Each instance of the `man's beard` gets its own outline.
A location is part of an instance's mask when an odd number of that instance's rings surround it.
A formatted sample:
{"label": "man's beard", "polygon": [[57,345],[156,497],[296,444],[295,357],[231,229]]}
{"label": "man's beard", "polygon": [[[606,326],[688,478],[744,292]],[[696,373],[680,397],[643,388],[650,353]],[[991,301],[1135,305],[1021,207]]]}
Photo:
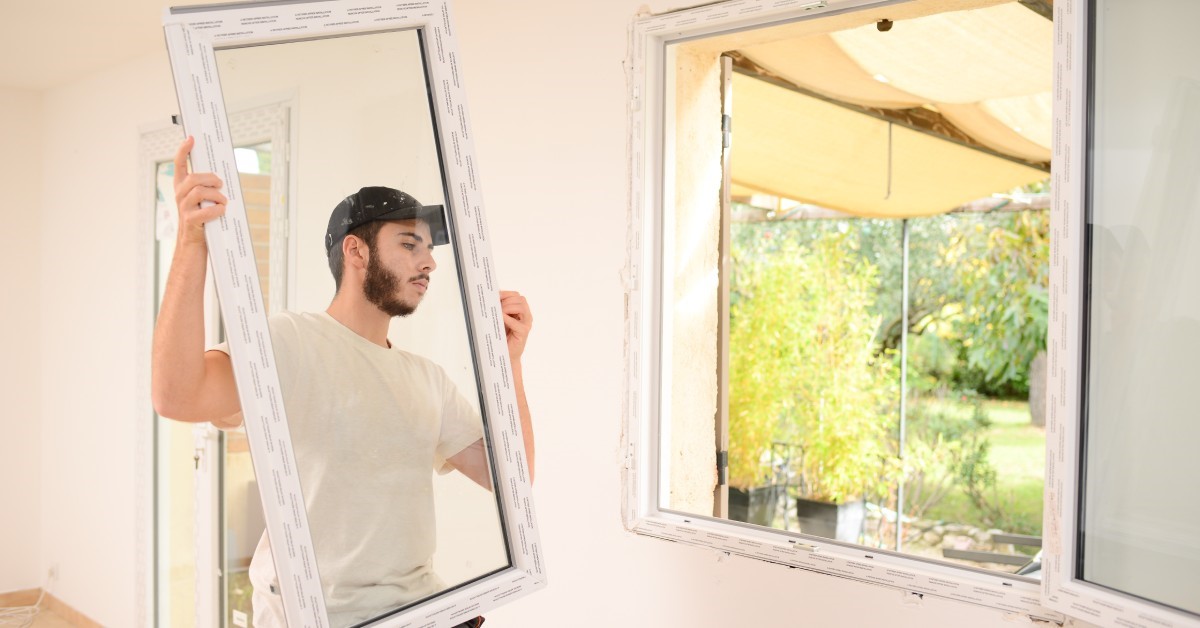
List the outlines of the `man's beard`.
{"label": "man's beard", "polygon": [[[399,277],[381,264],[378,255],[370,255],[368,261],[367,270],[363,286],[364,295],[368,301],[390,316],[397,317],[404,317],[413,313],[416,308],[415,304],[410,305],[399,299],[396,295],[402,285]],[[428,275],[422,274],[412,279],[429,279]]]}

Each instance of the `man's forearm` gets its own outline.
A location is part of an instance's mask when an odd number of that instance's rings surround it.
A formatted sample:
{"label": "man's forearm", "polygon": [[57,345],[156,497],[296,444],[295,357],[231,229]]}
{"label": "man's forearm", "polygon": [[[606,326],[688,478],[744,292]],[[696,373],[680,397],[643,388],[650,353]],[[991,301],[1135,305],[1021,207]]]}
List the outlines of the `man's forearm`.
{"label": "man's forearm", "polygon": [[535,474],[535,441],[530,412],[524,389],[521,362],[517,361],[512,364],[513,368],[514,384],[522,430],[531,484]]}

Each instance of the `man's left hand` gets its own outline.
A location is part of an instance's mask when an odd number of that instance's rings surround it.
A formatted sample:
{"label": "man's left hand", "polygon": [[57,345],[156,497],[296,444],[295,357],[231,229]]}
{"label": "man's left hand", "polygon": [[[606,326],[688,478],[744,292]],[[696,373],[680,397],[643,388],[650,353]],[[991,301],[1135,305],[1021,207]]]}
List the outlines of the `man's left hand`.
{"label": "man's left hand", "polygon": [[508,348],[511,361],[516,366],[524,350],[527,339],[533,323],[532,315],[526,299],[518,292],[501,290],[500,295]]}

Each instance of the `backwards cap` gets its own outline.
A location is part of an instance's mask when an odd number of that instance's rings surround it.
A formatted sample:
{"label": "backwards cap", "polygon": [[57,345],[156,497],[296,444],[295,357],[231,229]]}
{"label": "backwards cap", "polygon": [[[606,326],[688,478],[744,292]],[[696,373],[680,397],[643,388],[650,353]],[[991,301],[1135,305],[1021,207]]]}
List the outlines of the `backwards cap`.
{"label": "backwards cap", "polygon": [[428,224],[434,245],[443,245],[449,243],[444,210],[442,205],[425,206],[406,193],[392,188],[375,186],[363,188],[342,200],[334,209],[329,220],[325,242],[327,255],[335,244],[339,244],[350,231],[362,225],[375,221],[380,221],[420,219]]}

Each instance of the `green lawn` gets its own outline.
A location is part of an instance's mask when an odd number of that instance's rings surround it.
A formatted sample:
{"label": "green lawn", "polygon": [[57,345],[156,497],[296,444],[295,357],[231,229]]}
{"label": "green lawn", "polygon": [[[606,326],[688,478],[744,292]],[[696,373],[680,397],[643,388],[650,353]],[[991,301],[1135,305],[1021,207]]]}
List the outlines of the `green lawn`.
{"label": "green lawn", "polygon": [[[996,489],[991,499],[1002,513],[1003,520],[987,522],[981,512],[961,490],[955,488],[937,505],[930,510],[927,517],[986,528],[997,527],[1008,532],[1041,536],[1045,464],[1045,429],[1032,426],[1027,403],[1022,401],[984,400],[983,407],[993,423],[987,433],[990,444],[988,459],[997,472]],[[942,409],[970,417],[972,410],[971,404],[953,401],[931,402],[944,405]]]}

